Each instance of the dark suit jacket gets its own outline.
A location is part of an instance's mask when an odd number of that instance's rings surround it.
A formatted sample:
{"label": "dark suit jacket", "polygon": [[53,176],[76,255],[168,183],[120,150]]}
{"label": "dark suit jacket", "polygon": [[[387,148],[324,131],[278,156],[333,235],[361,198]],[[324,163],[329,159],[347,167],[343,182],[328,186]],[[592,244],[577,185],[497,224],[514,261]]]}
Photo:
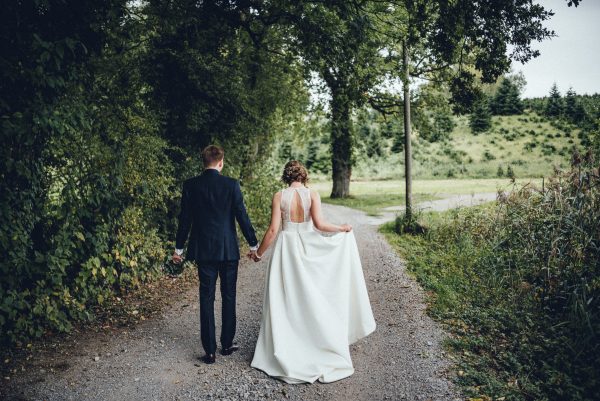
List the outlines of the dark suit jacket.
{"label": "dark suit jacket", "polygon": [[235,221],[240,225],[243,234],[250,246],[254,246],[258,243],[255,232],[247,213],[238,180],[221,175],[216,169],[207,169],[200,175],[189,179],[184,182],[183,187],[178,229],[176,237],[176,249],[183,249],[187,238],[191,230],[186,258],[191,261],[218,261],[239,260],[240,256]]}

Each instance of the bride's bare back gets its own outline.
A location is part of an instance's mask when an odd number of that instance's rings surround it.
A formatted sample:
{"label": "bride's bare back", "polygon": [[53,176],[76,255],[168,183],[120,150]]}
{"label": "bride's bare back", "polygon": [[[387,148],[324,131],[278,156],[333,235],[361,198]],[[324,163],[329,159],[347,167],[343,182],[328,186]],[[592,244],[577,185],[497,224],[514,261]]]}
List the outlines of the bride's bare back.
{"label": "bride's bare back", "polygon": [[291,186],[281,191],[281,214],[284,222],[288,222],[301,223],[310,221],[311,197],[311,190],[303,186]]}
{"label": "bride's bare back", "polygon": [[298,192],[299,191],[294,191],[293,194],[292,201],[290,205],[290,212],[289,217],[290,221],[298,223],[300,222],[304,222],[305,217],[304,208],[302,204],[302,200]]}
{"label": "bride's bare back", "polygon": [[315,228],[320,231],[327,232],[347,232],[352,230],[351,226],[346,224],[340,225],[331,224],[325,221],[322,215],[321,202],[318,192],[312,191],[303,185],[290,185],[289,187],[274,194],[272,204],[271,223],[265,234],[256,255],[260,258],[274,240],[278,233],[282,222],[285,224],[288,222],[298,224],[312,221]]}

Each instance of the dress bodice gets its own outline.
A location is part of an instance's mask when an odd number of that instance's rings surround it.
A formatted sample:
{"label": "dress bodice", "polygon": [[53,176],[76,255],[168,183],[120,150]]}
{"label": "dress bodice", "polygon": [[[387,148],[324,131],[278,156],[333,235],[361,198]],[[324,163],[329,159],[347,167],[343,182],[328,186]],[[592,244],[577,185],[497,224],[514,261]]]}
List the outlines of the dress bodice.
{"label": "dress bodice", "polygon": [[[280,204],[284,231],[307,231],[312,229],[312,221],[310,213],[311,204],[310,189],[303,186],[299,186],[297,187],[289,187],[281,191],[282,194],[281,199],[281,206]],[[298,195],[301,202],[301,206],[303,210],[304,222],[295,222],[291,220],[291,214],[292,202],[297,192]]]}

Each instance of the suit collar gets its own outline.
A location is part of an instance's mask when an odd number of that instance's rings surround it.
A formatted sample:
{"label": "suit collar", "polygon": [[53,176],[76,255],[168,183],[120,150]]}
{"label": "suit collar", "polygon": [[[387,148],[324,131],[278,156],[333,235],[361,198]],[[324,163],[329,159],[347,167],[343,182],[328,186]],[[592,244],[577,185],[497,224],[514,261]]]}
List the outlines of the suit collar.
{"label": "suit collar", "polygon": [[202,174],[205,175],[218,175],[221,173],[217,170],[212,168],[208,168],[204,170],[203,170]]}

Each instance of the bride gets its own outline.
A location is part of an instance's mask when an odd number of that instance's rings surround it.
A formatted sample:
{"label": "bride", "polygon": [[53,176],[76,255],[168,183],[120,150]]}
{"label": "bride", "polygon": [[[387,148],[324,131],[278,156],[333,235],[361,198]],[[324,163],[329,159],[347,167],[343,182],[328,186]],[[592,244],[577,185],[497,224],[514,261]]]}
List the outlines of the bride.
{"label": "bride", "polygon": [[[376,326],[369,301],[356,242],[351,225],[332,225],[322,218],[320,195],[305,186],[308,179],[306,169],[299,161],[290,161],[285,166],[282,179],[289,187],[273,195],[271,223],[257,252],[249,255],[257,262],[276,238],[275,246],[268,265],[260,331],[251,366],[288,383],[331,382],[353,375],[354,370],[349,350],[349,345],[373,332]],[[313,225],[320,231],[338,234],[325,236],[313,229]],[[281,221],[283,230],[278,234]]]}

